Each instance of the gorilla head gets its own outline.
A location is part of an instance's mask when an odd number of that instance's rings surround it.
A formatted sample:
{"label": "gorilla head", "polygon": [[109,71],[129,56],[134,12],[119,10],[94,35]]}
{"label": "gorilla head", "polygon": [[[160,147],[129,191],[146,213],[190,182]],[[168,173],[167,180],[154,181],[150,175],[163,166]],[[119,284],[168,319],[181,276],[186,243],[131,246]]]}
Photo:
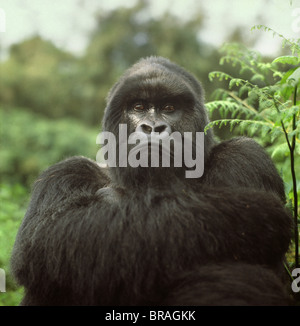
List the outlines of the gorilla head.
{"label": "gorilla head", "polygon": [[[117,167],[111,170],[112,177],[118,183],[129,185],[131,180],[136,183],[157,180],[161,180],[161,173],[168,173],[182,175],[183,169],[159,169],[151,170],[150,157],[150,135],[157,134],[161,139],[168,136],[174,132],[179,132],[182,137],[184,132],[189,132],[191,138],[193,155],[195,156],[195,132],[203,132],[205,127],[209,120],[203,101],[203,90],[199,82],[190,74],[180,67],[163,58],[157,57],[149,57],[138,62],[129,69],[112,88],[107,99],[107,105],[103,121],[103,130],[111,132],[116,136],[117,148],[119,144],[119,124],[126,124],[128,134],[139,133],[145,136],[148,140],[146,146],[149,150],[147,169],[140,168],[136,169],[124,169]],[[213,144],[213,135],[210,129],[204,138],[204,159],[206,158]],[[174,156],[172,144],[171,143],[170,156]],[[128,151],[134,147],[129,145]]]}

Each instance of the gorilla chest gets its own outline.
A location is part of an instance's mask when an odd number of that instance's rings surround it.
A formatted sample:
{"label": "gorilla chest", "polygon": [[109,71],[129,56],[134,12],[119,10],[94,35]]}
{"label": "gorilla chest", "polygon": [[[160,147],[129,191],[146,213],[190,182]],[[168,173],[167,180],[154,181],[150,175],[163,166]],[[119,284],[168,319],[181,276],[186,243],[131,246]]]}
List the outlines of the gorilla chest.
{"label": "gorilla chest", "polygon": [[130,251],[130,256],[136,263],[139,259],[146,260],[156,260],[162,264],[170,265],[172,260],[176,257],[176,264],[185,264],[187,260],[203,257],[205,250],[205,246],[203,242],[206,231],[206,226],[201,217],[199,203],[190,199],[185,199],[174,192],[161,194],[153,193],[149,193],[144,194],[138,193],[119,196],[114,196],[113,205],[109,205],[110,212],[106,215],[111,217],[107,222],[107,231],[105,241],[113,242],[112,246],[118,246],[118,253],[127,257]]}

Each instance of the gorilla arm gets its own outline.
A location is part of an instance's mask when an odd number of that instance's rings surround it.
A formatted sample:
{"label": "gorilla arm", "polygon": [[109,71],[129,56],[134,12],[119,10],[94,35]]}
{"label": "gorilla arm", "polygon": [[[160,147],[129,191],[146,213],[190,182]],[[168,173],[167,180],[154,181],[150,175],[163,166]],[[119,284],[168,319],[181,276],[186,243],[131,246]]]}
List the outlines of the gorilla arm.
{"label": "gorilla arm", "polygon": [[284,184],[278,173],[274,164],[268,155],[262,147],[252,139],[245,137],[238,137],[220,143],[212,148],[209,158],[205,166],[204,176],[200,181],[207,185],[219,187],[232,187],[233,191],[237,187],[243,187],[269,191],[277,195],[284,204],[285,200]]}
{"label": "gorilla arm", "polygon": [[[169,289],[170,281],[184,271],[189,271],[208,262],[239,260],[244,262],[266,264],[273,267],[279,263],[289,243],[290,227],[288,216],[275,196],[258,191],[244,190],[233,192],[229,189],[208,188],[197,194],[189,189],[184,196],[181,187],[173,180],[172,189],[149,189],[129,190],[116,198],[112,196],[115,190],[105,187],[108,180],[97,165],[91,161],[83,158],[73,158],[52,166],[42,174],[35,185],[30,205],[18,234],[12,258],[12,267],[14,275],[26,291],[22,304],[27,305],[114,305],[159,304]],[[99,195],[97,190],[102,187]]]}
{"label": "gorilla arm", "polygon": [[[13,273],[20,284],[25,286],[30,294],[30,298],[25,297],[24,304],[44,304],[40,299],[49,295],[59,287],[73,289],[81,285],[86,278],[79,274],[85,270],[85,262],[92,259],[85,259],[90,253],[85,245],[88,240],[90,232],[89,228],[95,228],[95,221],[88,218],[96,219],[99,198],[94,195],[98,189],[104,187],[109,181],[103,169],[99,168],[97,164],[87,158],[79,157],[73,157],[56,164],[44,171],[34,184],[31,201],[17,236],[12,255],[11,265]],[[73,303],[65,295],[69,291],[63,291],[62,301],[66,299],[68,305]],[[89,213],[89,206],[93,206],[94,211]],[[39,298],[39,303],[34,301],[35,296]],[[72,264],[79,269],[72,270]],[[60,298],[59,293],[55,293],[55,297]],[[71,283],[77,282],[76,286]]]}

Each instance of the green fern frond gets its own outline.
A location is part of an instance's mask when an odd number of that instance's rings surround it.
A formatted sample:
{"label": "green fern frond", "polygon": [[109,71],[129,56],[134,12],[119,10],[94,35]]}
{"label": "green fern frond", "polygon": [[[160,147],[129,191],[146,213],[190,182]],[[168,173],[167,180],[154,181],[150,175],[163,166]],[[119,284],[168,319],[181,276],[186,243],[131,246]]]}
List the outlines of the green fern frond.
{"label": "green fern frond", "polygon": [[276,146],[271,154],[272,159],[274,159],[282,157],[287,157],[289,153],[289,148],[286,142]]}
{"label": "green fern frond", "polygon": [[218,126],[220,129],[222,126],[226,126],[228,124],[230,125],[230,129],[232,132],[233,127],[241,121],[243,120],[235,119],[219,119],[221,120],[216,120],[212,121],[205,126],[204,132],[208,132],[206,131],[216,126]]}
{"label": "green fern frond", "polygon": [[[232,131],[234,127],[239,126],[240,130],[240,132],[244,133],[250,136],[253,136],[256,132],[260,131],[264,136],[268,133],[272,133],[274,129],[274,126],[268,122],[264,121],[249,120],[235,119],[223,119],[219,120],[215,120],[211,122],[206,126],[204,131],[206,132],[207,130],[216,126],[220,128],[224,126],[230,125],[230,131]],[[280,130],[280,128],[277,129]]]}
{"label": "green fern frond", "polygon": [[[282,119],[286,120],[290,120],[295,114],[296,116],[300,114],[300,107],[298,104],[297,106],[293,106],[289,107],[282,111]],[[299,122],[300,122],[299,120],[297,124],[300,124]]]}
{"label": "green fern frond", "polygon": [[224,118],[230,114],[231,114],[231,118],[239,117],[243,115],[246,119],[249,119],[250,117],[255,118],[259,118],[259,116],[258,112],[251,110],[247,107],[236,102],[228,99],[226,100],[213,101],[206,104],[206,107],[210,114],[211,114],[217,109],[219,112],[222,118]]}
{"label": "green fern frond", "polygon": [[212,82],[214,78],[218,78],[219,81],[227,80],[231,80],[233,77],[226,73],[219,71],[212,71],[214,72],[210,72],[208,76],[210,81]]}
{"label": "green fern frond", "polygon": [[258,83],[265,80],[265,79],[264,75],[260,74],[261,73],[258,73],[254,74],[251,78],[251,82],[254,83]]}
{"label": "green fern frond", "polygon": [[249,91],[251,91],[251,87],[248,86],[250,85],[245,84],[243,85],[239,88],[238,95],[240,98],[244,95],[247,94],[245,95],[249,95]]}
{"label": "green fern frond", "polygon": [[[288,39],[267,26],[261,25],[254,25],[251,30],[262,30],[273,33],[273,37],[277,36],[282,39],[282,46],[290,49],[291,55],[282,56],[275,59],[271,62],[266,62],[259,53],[249,50],[241,44],[225,44],[221,50],[225,55],[220,59],[221,64],[228,63],[239,68],[241,77],[246,75],[250,80],[234,77],[222,72],[214,72],[209,75],[211,81],[215,78],[228,81],[227,90],[218,91],[218,100],[205,104],[211,113],[217,109],[222,119],[210,122],[205,128],[205,132],[213,127],[221,128],[226,125],[232,131],[235,127],[235,132],[250,136],[258,137],[261,142],[274,144],[269,150],[273,158],[281,160],[290,155],[290,161],[292,185],[288,191],[288,196],[293,200],[292,205],[295,226],[295,265],[298,266],[298,250],[299,246],[298,231],[298,200],[297,189],[300,189],[300,184],[297,185],[295,156],[300,154],[300,52],[300,40]],[[285,65],[286,71],[282,71],[281,65]],[[226,117],[230,113],[230,120]]]}
{"label": "green fern frond", "polygon": [[293,65],[297,65],[299,62],[299,58],[295,56],[281,56],[276,58],[275,58],[272,63],[277,63]]}
{"label": "green fern frond", "polygon": [[228,96],[229,91],[225,89],[221,88],[216,88],[218,89],[214,90],[211,96],[216,100],[225,100],[227,99],[229,95]]}
{"label": "green fern frond", "polygon": [[229,55],[224,55],[226,56],[221,57],[220,61],[220,65],[224,65],[224,63],[232,63],[230,64],[234,67],[238,65],[238,64],[243,67],[244,66],[244,62],[238,57]]}
{"label": "green fern frond", "polygon": [[240,78],[232,78],[230,81],[229,85],[229,89],[231,89],[235,86],[245,85],[248,82]]}
{"label": "green fern frond", "polygon": [[263,29],[266,32],[272,32],[274,37],[276,36],[282,39],[282,46],[283,48],[287,46],[288,45],[293,55],[295,53],[300,53],[300,39],[295,39],[291,38],[289,39],[285,37],[281,34],[272,29],[264,25],[255,25],[251,28],[251,32],[252,31],[256,29],[259,30]]}

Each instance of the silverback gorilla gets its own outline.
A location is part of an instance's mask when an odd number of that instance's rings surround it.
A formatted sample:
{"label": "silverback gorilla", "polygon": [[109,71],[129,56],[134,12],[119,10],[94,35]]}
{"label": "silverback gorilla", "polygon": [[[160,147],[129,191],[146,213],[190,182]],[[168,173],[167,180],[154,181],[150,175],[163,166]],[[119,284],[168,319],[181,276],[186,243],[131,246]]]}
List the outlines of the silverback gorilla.
{"label": "silverback gorilla", "polygon": [[[12,254],[11,267],[16,280],[26,288],[21,305],[285,305],[290,303],[283,282],[283,261],[290,242],[292,222],[289,214],[284,207],[285,196],[282,181],[269,157],[256,142],[243,136],[216,144],[212,132],[208,131],[204,138],[204,175],[199,178],[186,178],[184,173],[189,167],[172,165],[168,167],[120,166],[106,167],[84,157],[72,157],[50,167],[42,173],[35,183],[30,204],[18,233]],[[146,137],[146,146],[151,147],[150,135],[155,132],[165,138],[172,132],[190,132],[194,141],[196,132],[203,132],[208,119],[204,104],[202,87],[194,77],[182,68],[166,59],[158,57],[150,57],[141,60],[131,67],[112,88],[108,96],[103,122],[103,130],[115,134],[118,143],[119,124],[126,124],[128,134],[136,132]],[[193,141],[193,150],[198,149]],[[127,151],[133,148],[128,145]]]}

